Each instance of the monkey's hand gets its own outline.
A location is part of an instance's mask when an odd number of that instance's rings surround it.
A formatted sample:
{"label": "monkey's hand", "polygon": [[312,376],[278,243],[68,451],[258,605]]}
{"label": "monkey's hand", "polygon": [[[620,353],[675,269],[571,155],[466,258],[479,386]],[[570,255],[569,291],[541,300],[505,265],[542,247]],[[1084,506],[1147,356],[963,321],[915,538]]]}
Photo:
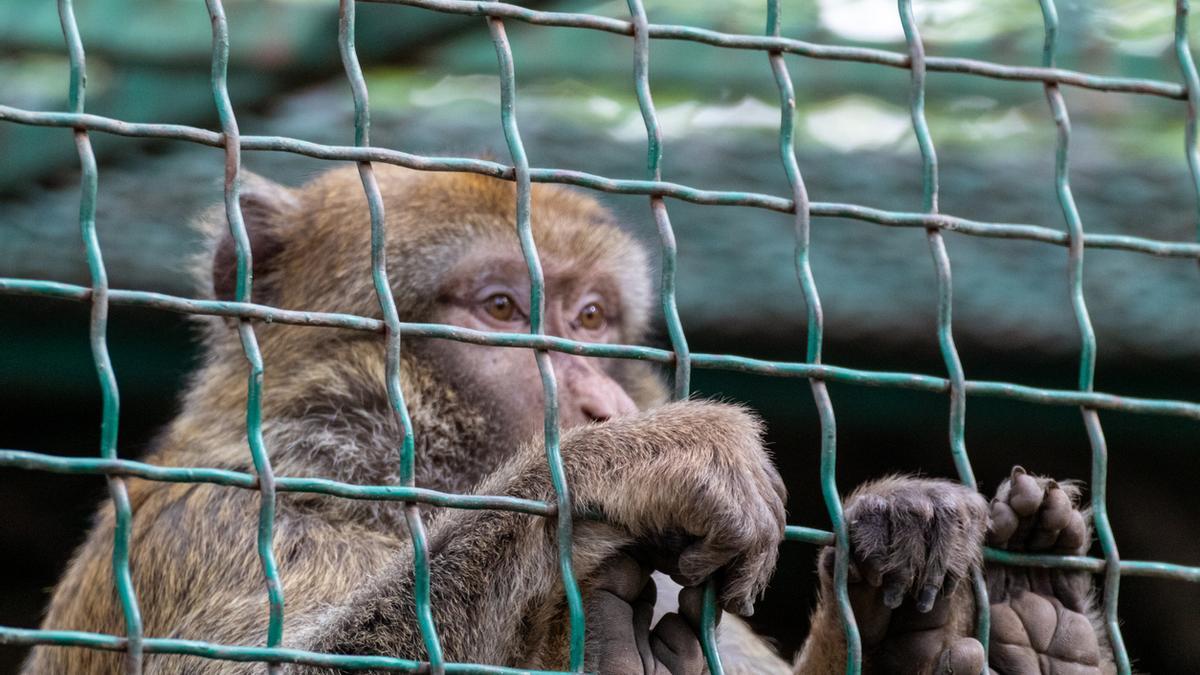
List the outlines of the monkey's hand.
{"label": "monkey's hand", "polygon": [[[1089,618],[1091,611],[1092,577],[1088,572],[989,565],[987,570],[991,612],[991,645],[988,658],[993,671],[1002,675],[1036,672],[1065,672],[1096,675],[1113,670],[1110,650],[1102,644]],[[999,488],[991,503],[991,524],[986,538],[990,546],[1020,552],[1083,555],[1089,547],[1090,535],[1086,515],[1077,508],[1078,486],[1030,475],[1018,465]]]}
{"label": "monkey's hand", "polygon": [[[686,400],[643,413],[569,431],[562,438],[562,457],[579,515],[598,513],[605,522],[623,532],[641,557],[685,587],[697,585],[716,573],[721,584],[719,597],[722,607],[739,615],[752,615],[754,600],[761,594],[774,570],[785,525],[785,487],[763,445],[761,421],[739,406]],[[581,534],[579,545],[587,547],[586,535]]]}
{"label": "monkey's hand", "polygon": [[626,554],[620,554],[613,558],[593,577],[594,585],[586,599],[587,621],[587,670],[602,675],[701,675],[708,672],[699,638],[702,589],[698,587],[686,588],[679,593],[679,612],[665,614],[655,625],[651,625],[656,595],[655,583],[651,577],[652,569]]}
{"label": "monkey's hand", "polygon": [[[968,577],[973,566],[980,564],[988,508],[982,495],[953,481],[891,476],[859,487],[847,500],[845,509],[851,548],[849,595],[861,637],[867,673],[979,673],[985,663],[981,644],[969,636],[973,605]],[[834,550],[830,547],[821,553],[822,609],[814,620],[823,618],[828,624],[837,622],[832,610]]]}
{"label": "monkey's hand", "polygon": [[[600,597],[592,591],[616,583],[604,570],[616,554],[632,551],[650,567],[663,567],[685,588],[718,574],[721,606],[747,615],[773,572],[784,530],[784,486],[762,444],[760,422],[741,407],[711,403],[681,402],[622,418],[568,430],[561,436],[560,451],[574,510],[573,566],[585,597]],[[429,520],[430,601],[447,660],[564,667],[567,654],[552,633],[566,627],[564,598],[557,565],[555,521],[512,511],[452,509]],[[349,600],[327,612],[317,638],[303,642],[303,648],[333,653],[396,654],[413,659],[424,652],[415,612],[412,555],[403,547],[388,567],[364,583]],[[553,501],[554,491],[544,449],[536,442],[520,449],[476,487],[476,493]],[[689,613],[685,611],[646,636],[672,649],[684,641]],[[657,663],[674,673],[677,665],[689,673],[692,657],[671,661],[659,654]],[[615,598],[628,599],[633,590],[621,587]],[[631,620],[623,636],[640,635]],[[522,630],[496,631],[494,626],[520,626]],[[613,638],[615,647],[636,643]],[[636,584],[635,601],[644,587]]]}

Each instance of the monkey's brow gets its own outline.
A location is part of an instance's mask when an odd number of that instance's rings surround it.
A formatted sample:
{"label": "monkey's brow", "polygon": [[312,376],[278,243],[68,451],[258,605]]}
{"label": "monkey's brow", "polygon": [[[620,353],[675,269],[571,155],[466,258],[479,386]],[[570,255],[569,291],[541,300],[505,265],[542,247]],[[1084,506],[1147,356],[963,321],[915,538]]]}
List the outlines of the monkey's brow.
{"label": "monkey's brow", "polygon": [[[527,300],[530,292],[530,281],[528,268],[523,260],[514,260],[508,255],[484,256],[465,258],[458,268],[450,273],[448,280],[439,291],[439,299],[443,294],[461,300],[471,301],[482,288],[490,284],[507,286],[520,295],[519,300]],[[621,302],[620,285],[612,275],[592,265],[563,263],[549,256],[543,267],[546,294],[551,296],[580,295],[590,292],[598,293],[604,297],[607,309],[617,311]]]}

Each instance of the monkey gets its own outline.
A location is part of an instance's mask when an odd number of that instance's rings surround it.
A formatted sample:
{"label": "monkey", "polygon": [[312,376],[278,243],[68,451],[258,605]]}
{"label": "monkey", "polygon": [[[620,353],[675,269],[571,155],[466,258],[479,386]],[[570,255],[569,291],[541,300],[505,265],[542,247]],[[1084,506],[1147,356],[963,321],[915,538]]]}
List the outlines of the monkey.
{"label": "monkey", "polygon": [[[601,569],[623,549],[652,550],[690,588],[720,569],[722,607],[745,614],[773,571],[784,526],[784,486],[763,444],[760,420],[738,406],[697,401],[664,404],[665,389],[649,364],[549,353],[558,382],[562,458],[574,510],[573,568],[588,599]],[[414,612],[413,563],[403,505],[299,493],[280,493],[273,541],[285,600],[284,646],[312,651],[426,656]],[[514,231],[515,189],[511,183],[469,174],[427,174],[378,165],[387,221],[391,284],[401,319],[507,331],[528,331],[530,281]],[[541,438],[543,395],[532,352],[438,340],[406,340],[400,363],[401,386],[414,427],[416,484],[446,492],[505,495],[554,502],[554,491]],[[156,483],[130,477],[131,569],[147,635],[259,646],[266,636],[265,585],[254,544],[259,498],[253,491],[207,484]],[[447,660],[564,668],[566,612],[558,569],[555,520],[510,511],[425,510],[434,622]],[[262,322],[254,325],[266,370],[261,403],[263,440],[277,475],[317,476],[355,484],[396,484],[403,431],[386,395],[386,349],[379,334]],[[240,204],[254,255],[252,301],[278,307],[382,317],[371,276],[369,215],[359,178],[352,169],[325,174],[299,191],[248,178],[241,189]],[[550,333],[597,343],[635,343],[644,339],[652,299],[645,254],[595,201],[564,189],[534,186],[532,226],[547,280],[545,326]],[[186,388],[180,409],[146,458],[155,464],[253,471],[244,424],[247,366],[238,337],[226,320],[214,319],[203,324],[204,360]],[[106,504],[51,597],[44,626],[113,633],[124,631],[108,563],[114,516]],[[119,668],[120,654],[41,647],[33,649],[26,673],[109,673]],[[236,276],[235,246],[211,216],[200,226],[215,233],[203,282],[214,299],[232,300]],[[147,672],[258,672],[261,664],[236,664],[178,655],[146,654]],[[677,612],[659,621],[655,645],[695,635]]]}
{"label": "monkey", "polygon": [[[743,622],[773,574],[784,531],[786,490],[764,442],[762,420],[741,405],[693,399],[669,402],[662,378],[647,362],[548,352],[558,385],[561,458],[573,512],[544,517],[509,511],[419,507],[428,542],[430,597],[434,623],[446,660],[559,670],[567,667],[568,611],[558,570],[557,517],[573,519],[572,561],[587,613],[586,667],[600,673],[706,673],[700,641],[701,583],[718,580],[718,645],[729,673],[830,673],[843,669],[846,647],[833,604],[831,552],[820,554],[821,595],[804,649],[790,666]],[[852,543],[851,600],[862,631],[867,672],[943,672],[982,669],[982,650],[965,625],[974,603],[962,581],[977,564],[985,537],[1016,550],[1082,550],[1088,538],[1073,486],[1014,472],[988,509],[980,495],[948,481],[897,476],[863,486],[846,500]],[[427,658],[414,604],[414,564],[404,503],[295,492],[278,493],[273,546],[285,601],[283,646],[308,652]],[[400,320],[496,331],[529,331],[531,281],[515,232],[515,187],[511,182],[470,173],[432,173],[374,165],[384,205],[389,281]],[[510,496],[553,503],[555,494],[542,437],[544,393],[532,351],[427,338],[404,340],[398,374],[415,435],[415,484],[444,492]],[[129,477],[131,572],[146,635],[234,645],[264,645],[267,631],[267,592],[254,541],[260,501],[257,491],[205,483],[169,483]],[[403,428],[388,397],[386,340],[378,333],[253,321],[266,372],[261,400],[262,437],[276,475],[317,477],[364,485],[397,485]],[[246,174],[239,200],[253,255],[252,302],[288,309],[383,317],[371,276],[370,216],[357,171],[350,167],[328,171],[295,190]],[[647,253],[596,200],[560,185],[534,184],[530,225],[546,278],[544,323],[547,333],[592,343],[638,344],[649,335],[652,293]],[[245,427],[247,364],[233,319],[200,319],[203,358],[183,392],[179,411],[145,457],[149,463],[254,472]],[[1095,632],[1063,643],[1052,629],[1091,613],[1090,579],[988,568],[994,582],[992,669],[1011,674],[1046,658],[1086,667],[1107,662]],[[125,628],[112,577],[113,506],[105,502],[50,597],[43,628],[122,634]],[[236,247],[216,211],[198,219],[208,241],[197,281],[206,297],[234,300],[237,277]],[[44,645],[32,649],[23,673],[116,673],[124,656],[118,652]],[[146,673],[250,673],[265,667],[180,654],[145,653]],[[331,672],[290,658],[280,661],[285,673]]]}

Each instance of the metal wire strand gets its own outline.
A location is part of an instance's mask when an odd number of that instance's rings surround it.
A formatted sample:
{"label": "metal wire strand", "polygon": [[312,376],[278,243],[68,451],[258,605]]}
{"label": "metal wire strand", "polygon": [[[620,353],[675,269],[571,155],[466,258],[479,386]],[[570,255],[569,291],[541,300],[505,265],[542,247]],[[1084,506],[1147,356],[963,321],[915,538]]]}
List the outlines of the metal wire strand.
{"label": "metal wire strand", "polygon": [[[422,675],[429,672],[427,663],[388,656],[331,654],[286,648],[219,644],[203,641],[161,638],[144,638],[144,652],[154,654],[177,654],[230,662],[266,662],[298,664],[342,671],[381,671],[411,673]],[[120,651],[125,649],[125,638],[91,632],[62,630],[38,630],[18,628],[0,628],[0,643],[25,646],[40,645],[74,646],[97,650]],[[471,663],[446,663],[446,673],[453,675],[570,675],[555,671],[535,670]]]}
{"label": "metal wire strand", "polygon": [[[779,154],[790,186],[795,207],[794,231],[796,240],[794,258],[798,280],[806,303],[807,319],[807,336],[806,359],[809,364],[821,364],[824,323],[822,306],[810,262],[811,215],[809,198],[796,156],[794,139],[796,106],[794,87],[782,51],[776,50],[767,54],[780,97]],[[825,380],[810,378],[810,387],[817,408],[821,432],[820,481],[823,498],[833,526],[835,611],[841,623],[846,642],[846,674],[856,675],[862,671],[862,651],[861,638],[849,599],[848,584],[850,556],[849,535],[836,482],[836,418]],[[781,8],[778,0],[768,0],[766,33],[774,38],[780,35]]]}
{"label": "metal wire strand", "polygon": [[1196,237],[1200,240],[1200,150],[1197,146],[1197,116],[1200,105],[1200,78],[1191,51],[1188,35],[1188,28],[1190,8],[1189,0],[1176,0],[1174,47],[1183,82],[1186,99],[1186,118],[1184,142],[1186,157],[1197,209],[1196,228]]}
{"label": "metal wire strand", "polygon": [[[74,137],[81,168],[79,223],[91,281],[91,310],[89,338],[93,360],[102,395],[100,454],[104,460],[117,460],[119,412],[119,391],[107,344],[107,321],[109,304],[109,286],[96,228],[96,206],[98,190],[98,173],[95,157],[87,130],[76,127]],[[141,675],[143,660],[143,627],[130,569],[130,549],[132,530],[132,510],[125,481],[121,476],[110,476],[107,480],[114,516],[112,571],[126,629],[124,670],[129,675]],[[86,66],[85,55],[71,0],[58,0],[58,13],[70,60],[69,108],[75,113],[83,114],[86,92]]]}
{"label": "metal wire strand", "polygon": [[[868,63],[906,69],[912,65],[907,55],[878,49],[821,45],[799,40],[767,36],[731,34],[689,26],[652,24],[647,27],[649,38],[691,41],[724,48],[787,52],[816,59]],[[1003,80],[1030,81],[1048,81],[1101,91],[1134,93],[1181,99],[1185,97],[1184,88],[1175,83],[1145,79],[1108,77],[1055,68],[1038,68],[1011,66],[972,59],[944,58],[927,58],[927,70],[967,74]],[[475,2],[471,0],[363,0],[378,3],[407,5],[447,13],[509,18],[537,25],[584,28],[624,35],[634,35],[632,22],[589,14],[539,11],[501,2]]]}
{"label": "metal wire strand", "polygon": [[[357,164],[368,207],[371,226],[371,258],[373,286],[384,318],[386,346],[386,387],[389,404],[403,434],[399,455],[399,481],[401,486],[411,488],[415,485],[415,452],[413,427],[401,386],[401,329],[399,316],[387,271],[386,217],[382,196],[370,162],[362,161]],[[429,551],[424,524],[417,503],[409,500],[404,507],[405,519],[413,549],[414,609],[432,673],[438,675],[445,672],[444,657],[432,614]],[[355,147],[368,147],[370,143],[370,124],[368,91],[355,48],[355,0],[341,0],[339,4],[339,51],[353,95],[355,111]]]}
{"label": "metal wire strand", "polygon": [[[253,328],[249,320],[238,321],[238,331],[244,353],[249,365],[246,412],[247,439],[259,485],[260,505],[257,533],[257,549],[264,575],[268,599],[267,647],[276,648],[282,644],[284,623],[284,601],[283,588],[273,550],[273,533],[276,505],[276,486],[270,459],[265,447],[262,432],[261,400],[263,380],[263,360]],[[242,215],[239,198],[241,157],[238,126],[227,88],[227,73],[229,53],[229,32],[221,0],[205,0],[212,25],[212,49],[211,84],[225,142],[224,202],[227,221],[235,246],[237,261],[236,299],[240,302],[250,302],[252,287],[252,255],[250,242]],[[279,662],[269,662],[268,671],[273,675],[280,672]]]}
{"label": "metal wire strand", "polygon": [[[242,150],[285,152],[325,160],[382,162],[424,171],[470,172],[515,181],[515,167],[492,161],[472,158],[426,156],[378,147],[332,146],[283,136],[241,136]],[[567,184],[613,194],[659,195],[697,204],[748,207],[794,214],[794,200],[760,193],[703,189],[665,181],[616,179],[575,170],[552,168],[529,168],[529,177],[534,182]],[[810,215],[847,219],[891,227],[930,228],[989,238],[1025,240],[1067,246],[1069,237],[1062,231],[1038,225],[982,222],[950,215],[892,211],[854,204],[811,202]],[[0,120],[37,126],[76,127],[124,136],[186,141],[216,147],[224,147],[224,137],[220,133],[184,125],[131,123],[97,115],[63,112],[31,111],[0,104]],[[1158,256],[1200,260],[1200,244],[1192,242],[1174,242],[1127,235],[1084,234],[1085,247],[1130,251]]]}
{"label": "metal wire strand", "polygon": [[[950,384],[949,443],[953,459],[960,481],[973,490],[978,488],[965,444],[966,383],[965,372],[955,344],[952,328],[953,287],[951,263],[942,232],[936,228],[926,228],[926,234],[937,280],[937,335],[940,351],[947,369]],[[902,27],[909,50],[911,67],[910,114],[922,161],[922,208],[928,213],[937,214],[939,210],[938,199],[939,188],[937,155],[925,114],[926,55],[913,12],[911,0],[897,0]],[[972,587],[976,604],[976,637],[984,651],[985,672],[990,632],[990,606],[983,569],[972,569]]]}
{"label": "metal wire strand", "polygon": [[[537,336],[544,335],[545,284],[543,271],[532,232],[531,221],[531,181],[528,161],[515,116],[516,83],[513,57],[503,22],[490,17],[487,22],[499,63],[501,92],[501,122],[514,168],[517,187],[516,226],[522,252],[529,271],[531,286],[530,313],[530,333]],[[572,509],[569,490],[560,453],[557,385],[552,363],[546,350],[540,349],[534,352],[544,390],[544,442],[550,474],[557,498],[557,525],[559,566],[568,608],[570,626],[569,641],[570,670],[582,673],[584,661],[585,623],[582,600],[572,563]]]}
{"label": "metal wire strand", "polygon": [[[673,384],[673,400],[684,400],[689,396],[692,364],[689,349],[678,311],[676,299],[676,273],[677,249],[675,236],[663,195],[650,195],[650,205],[660,239],[661,266],[660,287],[660,303],[674,359]],[[649,56],[650,40],[647,29],[648,21],[642,0],[628,0],[627,4],[632,18],[634,43],[634,78],[636,94],[647,135],[647,172],[650,180],[657,182],[662,180],[663,135],[656,113],[649,81]],[[717,603],[716,580],[708,579],[704,589],[700,631],[701,644],[710,672],[714,675],[723,675],[724,671],[718,650],[716,632]]]}
{"label": "metal wire strand", "polygon": [[[662,263],[660,301],[671,346],[675,356],[674,385],[674,398],[679,401],[689,396],[691,367],[690,352],[677,309],[675,276],[677,252],[675,236],[662,195],[650,195],[651,210],[659,233]],[[651,94],[649,79],[649,37],[645,28],[649,24],[641,0],[628,0],[628,5],[634,20],[634,76],[636,93],[647,134],[647,171],[650,181],[662,182],[663,136]]]}
{"label": "metal wire strand", "polygon": [[[1055,188],[1071,240],[1068,250],[1068,274],[1071,303],[1080,335],[1081,351],[1078,381],[1080,391],[1092,391],[1096,359],[1096,339],[1083,292],[1083,225],[1071,191],[1069,179],[1069,150],[1071,129],[1067,108],[1057,83],[1045,83],[1044,90],[1056,128]],[[1116,543],[1108,518],[1106,498],[1108,451],[1098,414],[1094,409],[1082,407],[1082,414],[1092,452],[1091,501],[1093,522],[1105,557],[1103,604],[1105,625],[1119,673],[1127,675],[1131,672],[1131,665],[1120,630],[1117,616],[1120,575],[1120,561]],[[1058,29],[1058,20],[1054,0],[1039,0],[1045,27],[1043,66],[1054,66]]]}

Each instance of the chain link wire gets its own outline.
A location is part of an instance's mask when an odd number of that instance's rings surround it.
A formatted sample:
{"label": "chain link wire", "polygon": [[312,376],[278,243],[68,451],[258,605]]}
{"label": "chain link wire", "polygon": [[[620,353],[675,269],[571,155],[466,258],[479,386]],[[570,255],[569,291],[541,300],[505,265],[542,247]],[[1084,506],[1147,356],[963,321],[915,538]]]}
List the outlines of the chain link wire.
{"label": "chain link wire", "polygon": [[[1093,391],[1096,342],[1081,284],[1085,249],[1107,249],[1200,261],[1200,243],[1085,233],[1069,187],[1070,124],[1061,86],[1162,97],[1186,102],[1185,155],[1197,201],[1197,241],[1200,237],[1200,150],[1196,149],[1200,81],[1188,42],[1189,0],[1176,0],[1174,45],[1183,83],[1101,76],[1056,67],[1058,21],[1054,0],[1039,0],[1045,31],[1042,65],[1034,68],[925,54],[909,0],[897,0],[908,52],[821,45],[780,36],[780,0],[768,0],[766,35],[744,35],[649,22],[641,0],[628,0],[630,21],[587,14],[537,11],[506,3],[459,0],[368,0],[485,18],[496,50],[501,84],[501,122],[513,164],[473,158],[423,156],[370,145],[367,88],[354,45],[354,0],[340,0],[338,45],[355,104],[355,145],[324,145],[285,136],[241,136],[226,84],[230,39],[221,0],[205,0],[212,25],[212,89],[221,131],[172,124],[134,123],[85,113],[85,54],[70,0],[57,0],[70,63],[68,110],[36,111],[0,105],[0,122],[73,129],[81,167],[80,225],[92,286],[0,277],[0,293],[91,303],[90,342],[103,399],[100,456],[71,458],[20,450],[0,449],[0,466],[59,473],[105,475],[114,509],[113,574],[125,625],[125,635],[0,627],[0,644],[77,646],[125,653],[125,673],[139,674],[144,653],[179,654],[242,662],[264,662],[273,673],[285,662],[351,670],[494,674],[532,671],[480,664],[445,662],[430,605],[429,552],[418,504],[449,508],[506,510],[556,519],[560,571],[569,612],[571,672],[583,671],[585,626],[582,601],[571,563],[572,524],[570,495],[560,456],[557,387],[549,352],[652,361],[673,368],[673,398],[688,397],[692,367],[808,379],[816,403],[821,431],[820,483],[832,530],[788,525],[785,540],[835,547],[836,606],[848,644],[846,673],[861,672],[861,643],[847,594],[849,539],[836,482],[836,421],[827,382],[943,393],[950,399],[949,445],[961,482],[976,487],[964,439],[966,398],[982,396],[1081,409],[1092,452],[1091,507],[1104,558],[1026,554],[985,549],[988,562],[1104,574],[1104,622],[1121,674],[1131,670],[1117,621],[1120,577],[1148,576],[1200,583],[1200,566],[1121,560],[1106,509],[1107,447],[1097,411],[1107,410],[1200,419],[1200,402],[1133,397]],[[531,278],[531,332],[523,335],[401,321],[388,283],[383,201],[371,166],[374,161],[421,170],[471,172],[516,182],[517,233]],[[278,492],[306,492],[350,499],[403,501],[414,552],[415,608],[426,652],[424,661],[381,656],[326,654],[283,648],[284,598],[272,542]],[[555,493],[554,503],[501,496],[452,494],[414,485],[414,437],[399,378],[402,336],[534,349],[545,394],[544,442]],[[146,307],[170,312],[235,318],[248,367],[246,427],[254,474],[200,467],[164,467],[117,457],[119,394],[107,348],[106,317],[112,304]],[[124,480],[127,476],[164,482],[203,483],[257,491],[261,495],[256,544],[266,586],[268,621],[265,648],[145,636],[130,573],[131,510]],[[225,156],[225,210],[237,257],[236,301],[201,300],[142,291],[110,289],[96,231],[97,170],[89,133],[192,142],[224,149]],[[253,321],[344,328],[379,334],[387,343],[387,398],[403,430],[398,485],[355,485],[317,477],[275,476],[262,437],[261,400],[263,369]],[[372,275],[384,320],[346,314],[285,310],[252,302],[252,257],[239,202],[241,152],[266,151],[357,162],[371,218]],[[531,183],[564,183],[607,193],[648,195],[660,239],[662,270],[660,300],[671,348],[586,343],[544,334],[544,280],[530,225]],[[791,362],[690,352],[675,301],[676,243],[665,199],[765,209],[794,215],[796,273],[807,306],[806,360]],[[647,134],[647,179],[618,179],[565,169],[530,167],[515,119],[515,64],[503,21],[604,31],[633,37],[634,83]],[[1057,132],[1055,186],[1067,229],[1015,223],[980,222],[938,212],[937,155],[923,111],[927,72],[956,72],[990,78],[1042,83]],[[652,39],[686,40],[716,47],[765,51],[780,97],[779,154],[792,193],[788,196],[700,189],[662,180],[663,142],[649,83],[649,48]],[[948,376],[861,370],[822,363],[823,313],[810,261],[811,217],[834,217],[925,230],[937,277],[937,336]],[[1067,390],[967,379],[952,336],[952,267],[943,232],[990,238],[1019,239],[1066,247],[1070,295],[1081,343],[1078,389]],[[920,214],[809,200],[795,151],[795,92],[784,55],[902,67],[911,73],[910,112],[922,160],[923,209]],[[723,673],[715,640],[715,585],[706,585],[701,638],[712,673]],[[987,648],[988,622],[986,587],[977,571],[978,636]]]}

